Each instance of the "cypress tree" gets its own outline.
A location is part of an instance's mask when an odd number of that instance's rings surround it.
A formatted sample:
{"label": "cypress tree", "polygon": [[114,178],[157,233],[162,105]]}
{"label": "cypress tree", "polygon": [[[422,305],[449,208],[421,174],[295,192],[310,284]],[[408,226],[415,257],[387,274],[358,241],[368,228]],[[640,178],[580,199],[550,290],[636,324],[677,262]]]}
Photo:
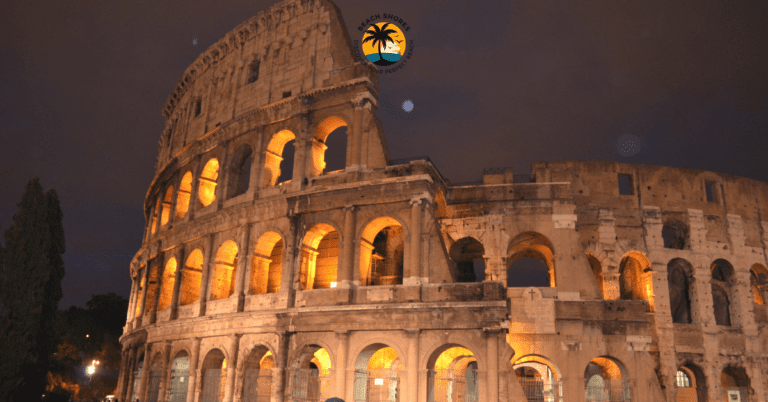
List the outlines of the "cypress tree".
{"label": "cypress tree", "polygon": [[61,281],[64,275],[64,267],[61,255],[64,251],[64,240],[61,209],[55,191],[44,194],[38,179],[34,178],[28,183],[12,225],[5,232],[5,248],[0,270],[0,345],[4,345],[5,353],[0,362],[0,400],[15,402],[40,400],[45,388],[48,365],[55,346],[55,316],[61,296]]}

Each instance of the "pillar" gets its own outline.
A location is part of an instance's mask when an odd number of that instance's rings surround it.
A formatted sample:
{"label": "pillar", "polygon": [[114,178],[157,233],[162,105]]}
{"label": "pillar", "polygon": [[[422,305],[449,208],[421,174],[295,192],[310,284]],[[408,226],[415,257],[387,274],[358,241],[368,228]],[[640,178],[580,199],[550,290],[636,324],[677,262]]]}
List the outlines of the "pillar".
{"label": "pillar", "polygon": [[187,215],[191,221],[192,220],[197,209],[199,204],[198,196],[199,186],[199,181],[201,174],[201,168],[200,166],[202,155],[197,155],[195,158],[194,166],[192,171],[193,177],[190,194],[190,201],[187,212]]}
{"label": "pillar", "polygon": [[234,389],[238,363],[238,354],[239,342],[241,338],[242,334],[234,334],[229,337],[229,346],[230,358],[227,362],[226,381],[224,398],[224,402],[232,402],[233,400]]}
{"label": "pillar", "polygon": [[243,255],[248,256],[252,255],[251,247],[249,242],[252,225],[249,224],[244,226],[242,230],[240,242],[239,258],[237,260],[237,264],[235,278],[236,282],[235,284],[234,295],[237,299],[237,311],[240,312],[244,310],[245,293],[244,295],[245,274],[248,258],[243,258]]}
{"label": "pillar", "polygon": [[356,216],[353,205],[344,207],[345,215],[341,252],[342,256],[339,273],[338,271],[337,288],[349,288],[353,281],[355,246],[355,236]]}
{"label": "pillar", "polygon": [[208,299],[209,293],[210,274],[212,266],[215,265],[215,255],[213,250],[214,244],[214,235],[209,234],[206,240],[206,245],[204,249],[203,270],[201,277],[201,285],[199,295],[199,302],[200,308],[197,316],[201,316],[205,315],[207,299]]}
{"label": "pillar", "polygon": [[336,381],[336,388],[335,396],[342,399],[346,397],[346,381],[349,340],[350,332],[345,330],[338,330],[340,331],[335,331],[339,344],[337,352],[337,360],[335,369]]}
{"label": "pillar", "polygon": [[145,349],[144,360],[141,379],[137,393],[139,397],[140,401],[146,401],[147,386],[150,375],[151,353],[151,343],[145,343]]}
{"label": "pillar", "polygon": [[139,314],[135,320],[136,324],[134,328],[141,326],[144,314],[145,306],[148,292],[149,284],[149,273],[151,270],[149,261],[144,268],[144,272],[142,274],[144,278],[144,284],[140,301],[139,308]]}
{"label": "pillar", "polygon": [[229,169],[224,168],[228,166],[230,161],[228,159],[231,152],[229,152],[229,141],[228,141],[222,145],[224,149],[219,158],[219,168],[215,193],[214,205],[216,205],[215,209],[220,210],[223,205],[227,183],[225,180],[226,173]]}
{"label": "pillar", "polygon": [[347,167],[359,167],[361,150],[360,148],[362,128],[362,103],[353,103],[354,110],[353,113],[353,118],[350,137],[349,135],[348,139],[347,162]]}
{"label": "pillar", "polygon": [[115,393],[116,397],[122,399],[123,394],[125,389],[125,383],[127,375],[129,364],[129,347],[126,345],[124,345],[121,354],[121,359],[119,376]]}
{"label": "pillar", "polygon": [[416,329],[414,330],[405,330],[408,339],[407,376],[407,385],[406,389],[405,400],[412,401],[418,401],[418,371],[419,347],[420,330]]}
{"label": "pillar", "polygon": [[499,396],[498,353],[499,334],[501,333],[501,328],[489,328],[484,330],[486,337],[486,353],[487,357],[486,380],[486,396],[488,402],[499,402]]}
{"label": "pillar", "polygon": [[278,333],[279,343],[274,369],[272,370],[273,374],[272,391],[272,398],[271,402],[283,402],[287,383],[288,368],[287,366],[289,347],[290,333]]}
{"label": "pillar", "polygon": [[199,375],[198,365],[201,341],[201,338],[195,338],[193,342],[192,350],[190,358],[189,376],[188,383],[187,398],[187,402],[193,402],[196,400],[197,388],[196,386]]}
{"label": "pillar", "polygon": [[296,258],[300,247],[296,247],[296,238],[297,234],[296,223],[292,222],[289,233],[287,235],[284,244],[284,248],[281,278],[280,292],[287,292],[287,308],[293,307],[294,301],[295,290],[293,286],[294,279],[293,278],[296,271],[295,265],[301,263],[300,258]]}
{"label": "pillar", "polygon": [[[151,307],[150,314],[150,324],[156,323],[156,316],[161,292],[165,266],[165,259],[164,253],[160,252],[154,263],[157,264],[157,279],[155,285],[155,296]],[[146,287],[149,289],[149,286]]]}
{"label": "pillar", "polygon": [[136,326],[135,320],[136,318],[136,304],[137,302],[140,283],[140,275],[137,274],[135,278],[132,278],[132,290],[129,299],[128,316],[126,324],[127,332],[132,331]]}
{"label": "pillar", "polygon": [[419,285],[422,281],[427,282],[426,267],[424,267],[424,272],[421,272],[421,239],[423,218],[422,199],[414,199],[410,201],[411,205],[410,250],[409,266],[403,282],[404,285]]}
{"label": "pillar", "polygon": [[159,386],[158,401],[167,401],[167,394],[169,386],[170,371],[171,369],[170,364],[172,360],[171,353],[172,346],[170,342],[165,342],[163,346],[164,354],[164,359],[161,373],[161,377]]}
{"label": "pillar", "polygon": [[123,395],[118,395],[117,398],[124,401],[130,401],[133,395],[133,384],[135,380],[135,372],[137,367],[136,356],[136,347],[130,346],[129,359],[127,366],[126,366],[128,371],[127,374],[128,381],[125,388]]}
{"label": "pillar", "polygon": [[174,287],[172,293],[170,320],[173,320],[177,318],[178,309],[179,303],[180,292],[182,288],[183,275],[185,264],[185,251],[183,246],[177,254],[177,265],[175,274]]}

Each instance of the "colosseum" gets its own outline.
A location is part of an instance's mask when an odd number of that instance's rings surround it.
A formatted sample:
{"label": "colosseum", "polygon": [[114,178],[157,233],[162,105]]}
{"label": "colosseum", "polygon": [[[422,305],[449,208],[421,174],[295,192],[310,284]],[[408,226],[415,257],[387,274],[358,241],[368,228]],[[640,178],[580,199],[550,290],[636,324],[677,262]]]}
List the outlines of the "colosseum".
{"label": "colosseum", "polygon": [[166,125],[160,140],[156,171],[145,200],[146,230],[142,245],[131,264],[132,293],[122,342],[122,363],[116,394],[120,401],[224,402],[397,401],[408,402],[765,401],[768,390],[768,321],[767,290],[768,183],[713,172],[606,162],[533,162],[530,175],[514,175],[511,169],[486,169],[479,183],[451,184],[426,157],[391,160],[377,112],[378,73],[369,63],[357,60],[339,9],[328,0],[286,0],[245,21],[199,56],[176,84],[163,109]]}

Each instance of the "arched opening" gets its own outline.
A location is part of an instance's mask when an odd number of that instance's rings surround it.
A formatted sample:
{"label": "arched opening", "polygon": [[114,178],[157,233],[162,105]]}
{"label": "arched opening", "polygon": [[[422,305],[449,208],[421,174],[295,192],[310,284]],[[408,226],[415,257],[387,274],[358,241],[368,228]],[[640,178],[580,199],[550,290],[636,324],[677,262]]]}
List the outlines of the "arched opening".
{"label": "arched opening", "polygon": [[712,276],[711,283],[711,289],[715,319],[717,325],[726,326],[731,326],[730,301],[730,295],[732,275],[734,271],[732,265],[727,261],[723,259],[719,259],[714,261],[711,267]]}
{"label": "arched opening", "polygon": [[185,216],[189,208],[189,203],[191,195],[193,177],[191,172],[187,171],[182,178],[177,195],[176,209],[174,219],[179,220]]}
{"label": "arched opening", "polygon": [[644,277],[644,273],[650,269],[650,264],[644,255],[639,252],[633,251],[626,254],[621,260],[619,269],[620,275],[619,279],[620,295],[620,299],[625,300],[648,300],[650,292],[650,285],[645,283]]}
{"label": "arched opening", "polygon": [[232,157],[230,164],[229,178],[227,188],[227,199],[232,198],[244,194],[248,190],[251,176],[251,167],[253,160],[252,154],[253,154],[251,146],[247,144],[243,144],[236,149]]}
{"label": "arched opening", "polygon": [[209,206],[215,199],[215,192],[217,183],[219,168],[219,163],[216,158],[212,158],[205,164],[199,179],[198,198],[203,207]]}
{"label": "arched opening", "polygon": [[602,265],[598,258],[591,254],[587,253],[587,258],[591,268],[594,277],[599,289],[601,293],[602,298],[605,298],[604,284],[603,277],[603,272]]}
{"label": "arched opening", "polygon": [[289,377],[290,381],[288,389],[288,393],[294,400],[303,401],[324,401],[333,396],[333,381],[331,360],[328,352],[322,347],[315,345],[308,345],[300,350],[289,370]]}
{"label": "arched opening", "polygon": [[469,237],[465,237],[455,242],[451,247],[449,251],[449,255],[456,265],[456,282],[464,283],[467,282],[482,282],[486,277],[485,271],[484,248],[482,244],[476,239]]}
{"label": "arched opening", "polygon": [[347,125],[343,119],[334,116],[325,119],[319,124],[315,132],[312,147],[312,169],[311,176],[320,176],[326,171],[332,172],[338,170],[343,170],[346,165]]}
{"label": "arched opening", "polygon": [[158,311],[164,310],[170,306],[172,298],[177,266],[177,262],[175,258],[171,257],[166,264],[163,274],[163,278],[161,282],[161,289],[158,304]]}
{"label": "arched opening", "polygon": [[179,298],[179,304],[183,306],[191,304],[195,302],[199,299],[199,295],[202,276],[203,254],[200,249],[196,249],[191,252],[187,259],[182,272],[180,293]]}
{"label": "arched opening", "polygon": [[394,349],[383,344],[374,344],[367,347],[359,354],[355,362],[354,394],[357,401],[366,402],[400,402],[400,358]]}
{"label": "arched opening", "polygon": [[136,370],[134,372],[134,381],[132,385],[131,400],[136,401],[139,397],[137,394],[138,390],[138,386],[141,382],[141,379],[144,373],[143,372],[144,355],[143,353],[139,355],[136,366]]}
{"label": "arched opening", "polygon": [[282,269],[283,251],[283,242],[280,235],[275,232],[271,231],[262,235],[256,243],[252,260],[251,273],[249,288],[249,295],[259,294],[274,293],[280,291],[280,285]]}
{"label": "arched opening", "polygon": [[301,259],[300,282],[301,289],[323,289],[335,287],[337,280],[337,275],[339,248],[339,234],[333,227],[327,224],[318,224],[311,228],[306,234],[302,243],[301,254]]}
{"label": "arched opening", "polygon": [[691,275],[693,271],[692,265],[686,260],[679,258],[675,258],[669,262],[667,267],[668,275],[668,281],[671,313],[674,323],[681,323],[686,324],[692,322],[691,307]]}
{"label": "arched opening", "polygon": [[161,226],[165,226],[169,222],[171,211],[171,207],[173,194],[173,190],[174,190],[173,186],[169,186],[166,191],[165,194],[162,205],[161,222]]}
{"label": "arched opening", "polygon": [[226,379],[227,362],[225,357],[221,350],[217,349],[213,349],[206,355],[201,368],[201,388],[199,400],[207,402],[222,402],[224,398]]}
{"label": "arched opening", "polygon": [[675,382],[677,389],[677,402],[707,402],[707,393],[706,378],[702,369],[696,365],[688,363],[678,368],[676,375]]}
{"label": "arched opening", "polygon": [[402,227],[396,219],[389,217],[380,217],[370,222],[363,231],[360,245],[360,282],[365,285],[393,285],[402,284],[404,259],[404,232]]}
{"label": "arched opening", "polygon": [[428,362],[428,401],[433,402],[479,402],[478,364],[473,352],[466,348],[458,345],[446,345],[434,351]]}
{"label": "arched opening", "polygon": [[161,206],[160,198],[158,197],[156,201],[155,202],[155,206],[154,211],[152,214],[150,230],[151,235],[154,235],[156,231],[157,227],[157,221],[160,214]]}
{"label": "arched opening", "polygon": [[631,401],[631,391],[625,368],[619,361],[609,357],[599,357],[592,360],[587,366],[584,374],[586,393],[586,402],[618,401],[627,402]]}
{"label": "arched opening", "polygon": [[168,398],[168,402],[186,402],[188,390],[189,378],[190,358],[186,351],[179,351],[171,364],[171,372]]}
{"label": "arched opening", "polygon": [[765,305],[765,300],[766,282],[768,282],[768,270],[763,266],[759,264],[754,264],[750,270],[750,285],[753,302],[760,305]]}
{"label": "arched opening", "polygon": [[154,304],[158,296],[159,290],[158,286],[159,284],[159,263],[155,260],[148,264],[150,266],[149,279],[147,289],[147,294],[145,307],[144,314],[149,313],[154,308]]}
{"label": "arched opening", "polygon": [[533,232],[525,232],[516,236],[510,243],[507,253],[507,287],[556,287],[554,263],[554,250],[550,241],[541,234]]}
{"label": "arched opening", "polygon": [[540,356],[530,355],[516,360],[512,366],[516,378],[519,383],[524,394],[528,401],[555,402],[562,402],[562,388],[560,372],[550,361]]}
{"label": "arched opening", "polygon": [[242,396],[242,402],[269,402],[271,397],[272,377],[272,370],[274,367],[274,359],[271,352],[265,346],[256,346],[249,354],[244,364]]}
{"label": "arched opening", "polygon": [[141,268],[137,274],[140,278],[139,283],[139,287],[137,291],[137,296],[135,304],[135,317],[139,317],[141,314],[141,302],[143,294],[146,290],[145,276],[144,273],[147,266]]}
{"label": "arched opening", "polygon": [[731,366],[724,368],[721,374],[721,387],[726,401],[749,401],[750,387],[750,380],[746,373],[745,369],[740,367],[734,367]]}
{"label": "arched opening", "polygon": [[262,183],[264,188],[274,186],[278,183],[286,182],[291,180],[293,174],[294,144],[295,136],[290,130],[283,130],[273,135],[268,145],[265,154],[265,164],[264,175]]}
{"label": "arched opening", "polygon": [[160,385],[162,374],[163,357],[161,353],[156,353],[153,357],[150,365],[149,376],[147,384],[147,389],[146,393],[148,401],[157,401],[159,397]]}
{"label": "arched opening", "polygon": [[238,251],[238,247],[234,241],[229,240],[221,245],[217,252],[215,263],[211,279],[211,289],[210,300],[215,300],[226,299],[234,293],[234,288],[236,280],[235,275],[236,259]]}
{"label": "arched opening", "polygon": [[670,219],[663,224],[662,231],[662,236],[664,244],[664,248],[682,250],[689,248],[689,232],[688,225],[681,221],[676,219]]}

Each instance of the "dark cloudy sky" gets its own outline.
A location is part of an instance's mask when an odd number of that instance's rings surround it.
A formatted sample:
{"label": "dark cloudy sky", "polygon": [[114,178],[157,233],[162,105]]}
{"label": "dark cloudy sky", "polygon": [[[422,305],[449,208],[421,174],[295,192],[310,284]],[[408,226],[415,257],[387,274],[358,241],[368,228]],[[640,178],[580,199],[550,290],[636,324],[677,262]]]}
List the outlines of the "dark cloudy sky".
{"label": "dark cloudy sky", "polygon": [[[339,0],[338,5],[354,39],[359,39],[356,27],[371,14],[396,13],[412,27],[407,38],[415,40],[412,59],[402,71],[380,78],[380,112],[392,158],[428,155],[451,182],[479,180],[483,168],[510,166],[525,174],[533,160],[595,159],[713,170],[766,181],[768,140],[768,1],[561,0],[370,2]],[[268,1],[139,0],[11,0],[4,3],[0,15],[0,228],[7,229],[27,181],[37,175],[45,188],[55,188],[62,201],[67,244],[63,307],[83,306],[91,295],[114,291],[127,297],[130,287],[127,264],[140,246],[143,224],[142,203],[152,177],[159,136],[164,125],[161,110],[176,81],[195,57],[234,27],[275,2]],[[634,140],[637,151],[621,152],[616,143]],[[405,99],[413,100],[415,109],[409,115],[398,108]]]}

